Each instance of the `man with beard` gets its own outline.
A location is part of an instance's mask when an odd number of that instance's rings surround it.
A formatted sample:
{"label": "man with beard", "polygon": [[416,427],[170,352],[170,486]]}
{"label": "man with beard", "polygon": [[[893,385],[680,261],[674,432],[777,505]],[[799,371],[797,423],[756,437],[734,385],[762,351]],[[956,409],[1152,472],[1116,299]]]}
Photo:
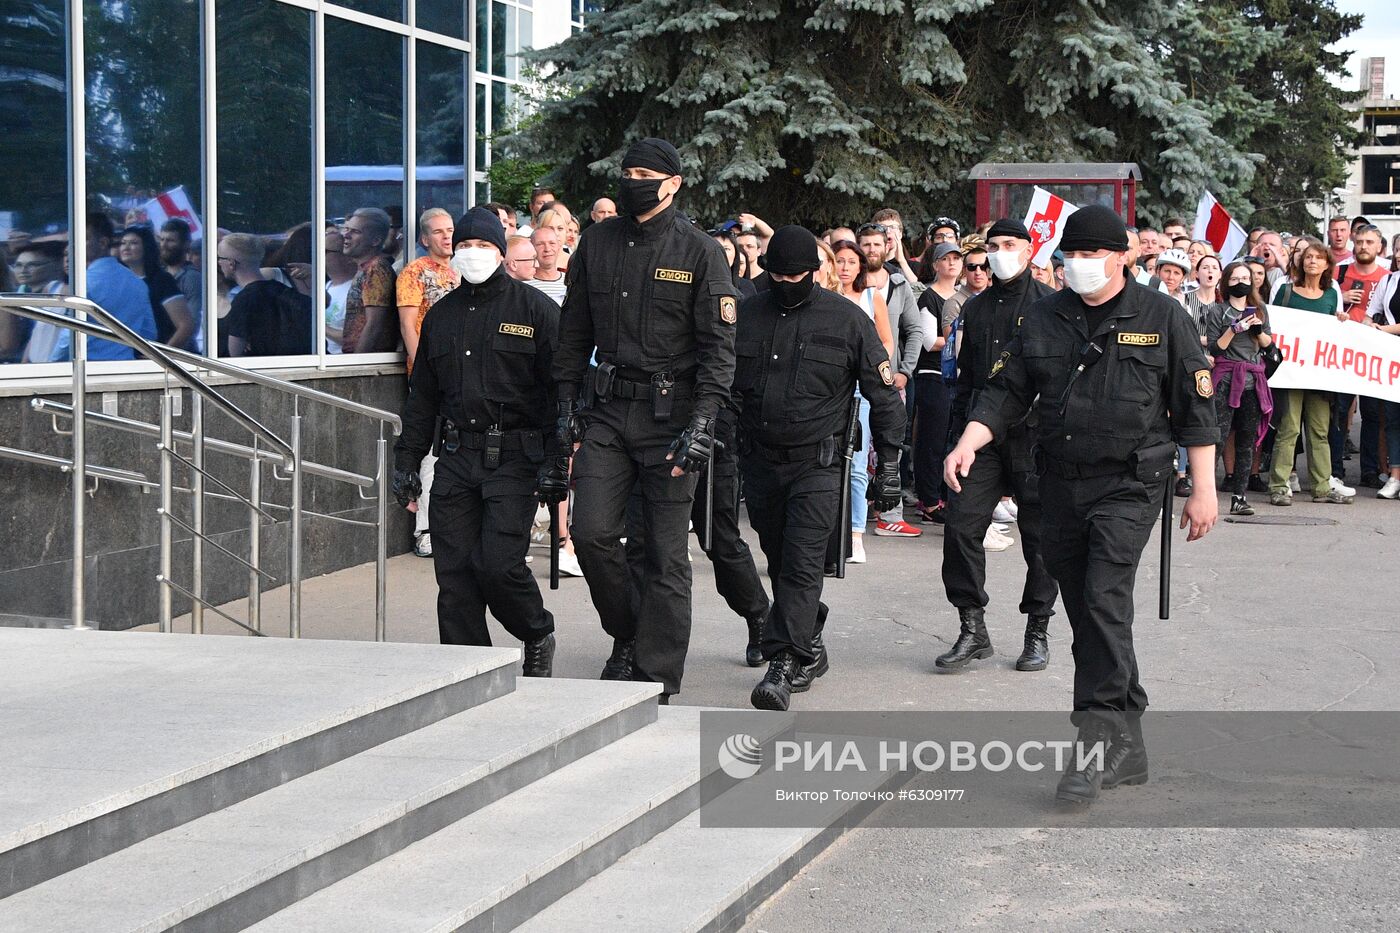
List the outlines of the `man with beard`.
{"label": "man with beard", "polygon": [[186,300],[195,325],[195,331],[190,344],[196,349],[202,351],[204,323],[202,311],[203,303],[203,286],[200,271],[190,260],[189,256],[192,243],[190,225],[180,218],[171,218],[164,223],[157,234],[161,265],[173,278]]}

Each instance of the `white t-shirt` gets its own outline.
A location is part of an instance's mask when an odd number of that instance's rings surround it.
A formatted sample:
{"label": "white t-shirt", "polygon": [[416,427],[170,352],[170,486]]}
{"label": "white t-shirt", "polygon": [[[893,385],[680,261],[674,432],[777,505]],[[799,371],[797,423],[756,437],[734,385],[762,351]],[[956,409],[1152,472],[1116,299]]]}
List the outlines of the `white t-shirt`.
{"label": "white t-shirt", "polygon": [[[327,299],[325,311],[326,327],[343,331],[346,314],[346,301],[353,282],[353,278],[337,285],[327,285]],[[326,336],[327,353],[336,354],[344,353],[341,344]]]}

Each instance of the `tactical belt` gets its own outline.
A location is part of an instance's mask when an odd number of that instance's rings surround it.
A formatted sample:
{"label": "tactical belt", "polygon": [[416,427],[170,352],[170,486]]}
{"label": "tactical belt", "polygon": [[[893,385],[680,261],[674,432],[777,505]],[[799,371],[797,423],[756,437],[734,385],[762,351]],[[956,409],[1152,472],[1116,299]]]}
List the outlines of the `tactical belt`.
{"label": "tactical belt", "polygon": [[[517,450],[526,449],[527,442],[542,438],[542,432],[537,430],[523,431],[502,432],[499,436],[501,450]],[[462,446],[468,449],[483,449],[487,447],[490,436],[489,432],[460,432],[459,436]]]}
{"label": "tactical belt", "polygon": [[[823,447],[831,442],[829,438],[814,444],[792,447],[774,448],[750,441],[748,447],[752,452],[771,462],[792,463],[818,459]],[[834,439],[839,443],[839,436]]]}
{"label": "tactical belt", "polygon": [[1075,464],[1057,460],[1037,451],[1036,462],[1038,473],[1051,473],[1062,479],[1087,479],[1125,473],[1129,472],[1129,464],[1120,461],[1100,462],[1092,464]]}

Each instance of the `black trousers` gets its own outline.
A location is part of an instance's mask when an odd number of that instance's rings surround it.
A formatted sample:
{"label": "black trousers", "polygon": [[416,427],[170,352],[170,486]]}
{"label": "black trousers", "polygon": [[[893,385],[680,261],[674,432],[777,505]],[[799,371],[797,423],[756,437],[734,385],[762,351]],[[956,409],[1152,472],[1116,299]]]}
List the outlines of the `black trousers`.
{"label": "black trousers", "polygon": [[[691,628],[691,572],[687,556],[688,528],[696,483],[695,473],[672,478],[670,464],[664,460],[668,447],[689,422],[688,408],[665,422],[655,421],[650,400],[615,400],[595,403],[581,447],[574,457],[575,496],[572,535],[577,556],[604,629],[614,640],[636,640],[635,665],[638,678],[661,683],[667,696],[679,692]],[[638,585],[631,580],[623,545],[627,504],[634,485],[640,485],[640,521],[646,531],[643,550],[644,573]]]}
{"label": "black trousers", "polygon": [[431,492],[433,517],[433,563],[438,586],[438,622],[442,644],[488,646],[492,644],[486,621],[487,608],[509,633],[522,641],[535,641],[554,631],[554,617],[545,609],[538,586],[525,561],[536,504],[534,490],[539,463],[518,451],[502,451],[502,462],[494,471],[485,467],[483,451],[463,449],[439,458]]}
{"label": "black trousers", "polygon": [[1141,683],[1132,640],[1134,582],[1140,558],[1158,516],[1165,491],[1162,485],[1145,486],[1125,470],[1119,473],[1084,479],[1064,479],[1049,471],[1040,479],[1044,511],[1042,525],[1046,567],[1058,582],[1073,634],[1073,654],[1075,661],[1074,710],[1143,711],[1149,702]]}
{"label": "black trousers", "polygon": [[1019,433],[1001,444],[989,444],[978,452],[967,477],[961,480],[962,493],[950,493],[944,531],[942,577],[949,602],[956,608],[985,608],[990,601],[985,589],[986,557],[983,542],[995,508],[1003,494],[1014,494],[1019,509],[1017,522],[1027,569],[1019,610],[1023,615],[1052,616],[1058,589],[1042,558],[1042,514],[1039,484],[1032,470],[1028,438]]}
{"label": "black trousers", "polygon": [[826,551],[838,521],[841,495],[849,495],[849,489],[842,489],[840,459],[824,467],[815,460],[796,463],[774,463],[755,454],[741,459],[749,521],[759,536],[760,546],[766,558],[773,591],[773,603],[765,630],[762,648],[765,659],[787,650],[805,663],[816,658],[810,642],[829,611],[820,600]]}
{"label": "black trousers", "polygon": [[[743,538],[738,523],[739,471],[738,458],[733,444],[728,444],[716,454],[713,466],[714,503],[712,513],[713,527],[710,550],[706,554],[713,567],[716,590],[733,612],[746,619],[760,618],[769,611],[770,602],[759,577],[750,548]],[[699,481],[690,521],[698,540],[703,543],[708,492],[706,478],[702,475]]]}
{"label": "black trousers", "polygon": [[925,508],[930,508],[947,496],[942,476],[943,461],[946,455],[951,416],[951,389],[944,383],[941,373],[915,375],[915,407],[913,420],[914,470],[915,491]]}
{"label": "black trousers", "polygon": [[1235,431],[1236,439],[1233,487],[1228,491],[1237,496],[1244,496],[1252,466],[1259,423],[1262,415],[1257,395],[1252,389],[1244,391],[1239,408],[1229,407],[1230,382],[1224,381],[1216,389],[1216,402],[1217,416],[1220,429],[1220,443],[1222,451],[1231,431]]}

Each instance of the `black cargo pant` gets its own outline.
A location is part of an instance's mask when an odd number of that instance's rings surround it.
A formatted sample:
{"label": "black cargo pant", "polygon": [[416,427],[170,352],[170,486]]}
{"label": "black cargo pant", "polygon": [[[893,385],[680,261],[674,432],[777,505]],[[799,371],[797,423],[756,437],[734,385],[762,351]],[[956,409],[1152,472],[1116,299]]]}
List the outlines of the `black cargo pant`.
{"label": "black cargo pant", "polygon": [[770,660],[785,650],[806,663],[816,658],[810,642],[829,611],[821,601],[826,553],[839,519],[841,495],[849,495],[849,489],[842,488],[841,460],[835,454],[825,467],[815,457],[798,462],[774,462],[757,453],[746,454],[741,460],[749,522],[758,534],[772,583],[773,603],[765,628],[762,646],[764,657]]}
{"label": "black cargo pant", "polygon": [[914,451],[914,478],[916,494],[925,508],[931,508],[940,500],[945,498],[945,489],[942,478],[943,462],[947,452],[951,413],[951,389],[945,384],[941,373],[920,373],[913,378],[916,387],[913,423]]}
{"label": "black cargo pant", "polygon": [[433,516],[433,563],[438,586],[438,622],[442,644],[485,646],[492,645],[486,621],[487,608],[509,633],[524,642],[537,640],[554,631],[554,618],[544,607],[538,584],[525,563],[536,506],[535,489],[541,455],[530,456],[520,450],[502,450],[500,465],[493,470],[486,467],[484,450],[463,448],[452,454],[443,453],[438,462],[431,491]]}
{"label": "black cargo pant", "polygon": [[1133,646],[1134,584],[1138,564],[1160,510],[1165,488],[1155,482],[1149,487],[1130,474],[1126,466],[1120,472],[1085,478],[1068,478],[1049,468],[1041,478],[1041,494],[1044,505],[1042,528],[1046,567],[1058,582],[1073,634],[1073,654],[1075,661],[1074,710],[1144,711],[1149,700],[1141,685]]}
{"label": "black cargo pant", "polygon": [[[689,407],[666,421],[656,421],[650,399],[597,401],[589,414],[585,437],[573,461],[575,491],[572,533],[575,550],[604,630],[617,641],[636,640],[635,667],[637,678],[661,683],[666,696],[679,692],[691,628],[691,572],[687,556],[688,529],[697,475],[670,476],[671,464],[665,460],[668,448],[689,421]],[[645,529],[644,572],[638,589],[629,572],[623,545],[627,504],[634,485],[640,485],[641,521]]]}
{"label": "black cargo pant", "polygon": [[1003,494],[1014,495],[1019,509],[1017,521],[1027,572],[1019,609],[1023,615],[1051,617],[1058,589],[1042,558],[1042,514],[1040,492],[1030,452],[1030,439],[1023,429],[1016,429],[1004,442],[989,444],[978,452],[967,477],[961,480],[962,492],[950,494],[944,528],[942,576],[948,601],[956,608],[985,608],[990,601],[985,589],[986,570],[985,535],[991,523],[993,511]]}

